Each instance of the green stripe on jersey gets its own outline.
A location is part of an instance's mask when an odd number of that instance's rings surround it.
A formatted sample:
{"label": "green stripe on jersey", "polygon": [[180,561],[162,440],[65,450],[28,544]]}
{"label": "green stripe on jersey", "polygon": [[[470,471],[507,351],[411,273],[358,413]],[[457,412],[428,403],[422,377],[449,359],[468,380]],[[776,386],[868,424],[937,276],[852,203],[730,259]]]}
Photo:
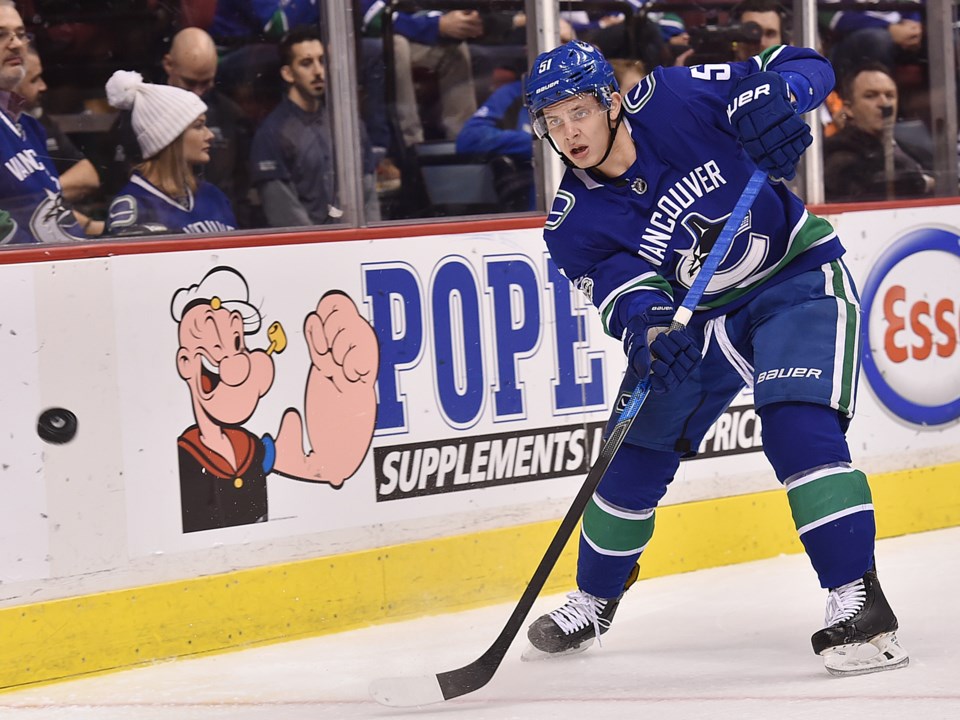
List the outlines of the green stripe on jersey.
{"label": "green stripe on jersey", "polygon": [[859,470],[847,468],[838,468],[837,472],[826,474],[806,482],[801,478],[788,486],[788,500],[798,533],[808,526],[818,527],[817,522],[834,515],[842,515],[862,509],[872,508],[872,497],[865,475]]}
{"label": "green stripe on jersey", "polygon": [[761,71],[766,71],[769,64],[771,62],[781,53],[784,47],[783,45],[775,45],[763,51],[757,56],[760,66]]}
{"label": "green stripe on jersey", "polygon": [[601,554],[617,556],[629,555],[641,552],[653,535],[655,520],[654,510],[638,511],[621,510],[608,505],[594,495],[589,502],[583,516],[582,532],[587,541]]}

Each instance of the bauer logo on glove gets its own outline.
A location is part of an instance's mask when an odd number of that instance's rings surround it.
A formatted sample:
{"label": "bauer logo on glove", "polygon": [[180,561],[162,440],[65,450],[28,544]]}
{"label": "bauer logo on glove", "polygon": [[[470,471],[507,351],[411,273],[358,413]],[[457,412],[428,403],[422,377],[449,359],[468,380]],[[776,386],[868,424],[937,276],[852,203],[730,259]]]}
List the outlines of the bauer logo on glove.
{"label": "bauer logo on glove", "polygon": [[765,84],[754,89],[745,91],[739,95],[734,97],[733,101],[727,106],[727,113],[728,119],[732,119],[733,114],[737,109],[741,108],[751,101],[761,96],[770,94],[770,84]]}
{"label": "bauer logo on glove", "polygon": [[739,135],[744,148],[753,161],[775,179],[792,179],[796,173],[796,165],[805,150],[812,142],[810,129],[796,111],[795,103],[790,100],[790,89],[783,77],[777,73],[768,71],[753,74],[743,78],[734,86],[727,109],[727,115],[731,124]]}

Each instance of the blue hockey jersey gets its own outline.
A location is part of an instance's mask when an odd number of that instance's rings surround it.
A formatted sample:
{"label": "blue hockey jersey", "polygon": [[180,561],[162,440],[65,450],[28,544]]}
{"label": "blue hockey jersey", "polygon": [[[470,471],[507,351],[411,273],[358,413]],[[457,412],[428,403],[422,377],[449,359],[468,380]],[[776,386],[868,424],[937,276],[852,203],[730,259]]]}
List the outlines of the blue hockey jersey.
{"label": "blue hockey jersey", "polygon": [[109,207],[106,232],[110,234],[190,233],[195,234],[228,232],[236,229],[236,221],[228,199],[219,189],[209,183],[200,181],[196,193],[189,193],[183,202],[174,199],[155,186],[138,173],[134,173],[129,181],[112,201]]}
{"label": "blue hockey jersey", "polygon": [[[637,147],[637,160],[621,178],[609,178],[588,170],[567,168],[545,225],[544,237],[554,262],[600,311],[605,330],[618,339],[624,331],[616,311],[619,300],[638,291],[650,291],[679,305],[756,166],[744,150],[727,117],[728,98],[738,79],[765,70],[782,73],[797,97],[800,112],[817,107],[834,85],[833,69],[825,59],[810,49],[776,46],[749,61],[688,67],[657,68],[623,99],[627,113],[623,123]],[[705,318],[727,313],[769,285],[839,257],[844,251],[830,223],[807,212],[802,201],[778,181],[765,183],[697,308]]]}
{"label": "blue hockey jersey", "polygon": [[5,111],[0,110],[0,155],[3,165],[0,175],[0,209],[9,214],[9,220],[0,238],[2,244],[75,241],[85,237],[73,213],[64,203],[58,174],[48,154],[46,133],[36,119],[26,114],[21,114],[15,123]]}

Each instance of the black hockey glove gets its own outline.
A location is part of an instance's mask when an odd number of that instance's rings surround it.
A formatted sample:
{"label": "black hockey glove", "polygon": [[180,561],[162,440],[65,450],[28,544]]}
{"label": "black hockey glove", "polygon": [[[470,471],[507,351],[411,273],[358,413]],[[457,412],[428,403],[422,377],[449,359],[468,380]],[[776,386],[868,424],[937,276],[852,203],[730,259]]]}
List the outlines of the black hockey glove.
{"label": "black hockey glove", "polygon": [[626,325],[624,340],[624,350],[631,367],[640,378],[650,377],[651,390],[658,394],[666,393],[676,387],[700,362],[701,354],[686,328],[670,332],[666,331],[673,319],[674,309],[671,305],[657,303],[647,306],[633,308]]}
{"label": "black hockey glove", "polygon": [[805,150],[812,142],[811,132],[790,99],[790,89],[781,75],[768,71],[750,75],[742,79],[735,85],[727,107],[728,118],[740,137],[746,151],[758,166],[774,178],[789,180],[795,176],[797,163]]}

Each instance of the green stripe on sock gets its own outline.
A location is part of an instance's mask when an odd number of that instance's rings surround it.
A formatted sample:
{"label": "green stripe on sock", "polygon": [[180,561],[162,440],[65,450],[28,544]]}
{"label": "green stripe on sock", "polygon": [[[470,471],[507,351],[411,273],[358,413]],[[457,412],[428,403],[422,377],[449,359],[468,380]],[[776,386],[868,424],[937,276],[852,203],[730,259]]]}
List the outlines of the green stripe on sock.
{"label": "green stripe on sock", "polygon": [[587,538],[600,552],[621,553],[640,549],[648,543],[654,531],[655,515],[651,515],[645,519],[626,519],[608,513],[591,498],[584,513],[583,520],[583,533]]}
{"label": "green stripe on sock", "polygon": [[871,493],[865,476],[860,470],[852,470],[825,476],[804,484],[795,486],[788,491],[788,498],[795,524],[798,530],[803,527],[835,513],[851,508],[872,503]]}

